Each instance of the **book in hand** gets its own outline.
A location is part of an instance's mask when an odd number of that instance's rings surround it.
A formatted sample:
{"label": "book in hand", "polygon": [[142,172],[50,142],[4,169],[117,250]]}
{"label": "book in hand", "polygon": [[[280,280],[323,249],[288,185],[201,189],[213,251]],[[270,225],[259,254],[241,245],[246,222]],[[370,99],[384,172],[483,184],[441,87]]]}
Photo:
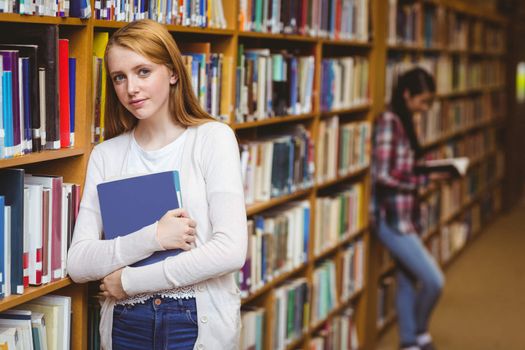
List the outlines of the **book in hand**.
{"label": "book in hand", "polygon": [[427,160],[420,164],[416,167],[418,172],[423,173],[446,172],[458,177],[465,176],[469,165],[469,158],[465,157],[459,157],[455,158],[450,158],[431,160]]}
{"label": "book in hand", "polygon": [[[167,211],[179,208],[182,204],[178,170],[163,172],[133,177],[102,183],[97,186],[104,233],[104,239],[112,239],[132,233],[159,220]],[[181,249],[158,251],[144,259],[130,266],[134,267],[148,265],[163,260],[168,257],[178,254]]]}

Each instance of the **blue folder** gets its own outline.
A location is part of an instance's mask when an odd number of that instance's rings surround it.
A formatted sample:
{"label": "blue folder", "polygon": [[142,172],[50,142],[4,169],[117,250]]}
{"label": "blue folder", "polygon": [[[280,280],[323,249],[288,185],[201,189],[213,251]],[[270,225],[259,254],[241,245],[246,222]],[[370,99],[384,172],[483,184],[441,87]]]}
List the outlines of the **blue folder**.
{"label": "blue folder", "polygon": [[[182,204],[178,170],[163,172],[128,178],[102,183],[97,186],[105,239],[112,239],[132,233],[159,220],[167,211],[179,208]],[[133,264],[133,267],[148,265],[163,260],[168,257],[181,253],[180,249],[159,251],[149,257]]]}

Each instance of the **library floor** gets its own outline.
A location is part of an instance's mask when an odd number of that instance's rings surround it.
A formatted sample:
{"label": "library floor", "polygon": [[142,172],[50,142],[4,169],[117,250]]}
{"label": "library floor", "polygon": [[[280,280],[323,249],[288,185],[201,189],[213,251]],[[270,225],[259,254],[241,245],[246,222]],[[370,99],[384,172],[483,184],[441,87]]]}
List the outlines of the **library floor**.
{"label": "library floor", "polygon": [[[431,331],[437,350],[525,350],[525,199],[509,213],[499,216],[453,263],[446,271],[446,283],[443,296],[438,305],[431,323]],[[386,332],[378,343],[376,350],[398,350],[397,326],[393,326]]]}

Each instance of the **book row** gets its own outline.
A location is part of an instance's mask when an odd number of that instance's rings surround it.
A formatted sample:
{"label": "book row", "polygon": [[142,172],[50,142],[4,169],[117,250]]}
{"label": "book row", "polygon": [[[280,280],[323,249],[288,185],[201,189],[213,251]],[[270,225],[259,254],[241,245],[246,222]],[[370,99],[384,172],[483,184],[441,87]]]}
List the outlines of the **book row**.
{"label": "book row", "polygon": [[360,342],[358,336],[356,322],[353,308],[349,307],[334,317],[324,325],[322,329],[310,340],[309,350],[339,349],[358,350]]}
{"label": "book row", "polygon": [[35,299],[9,310],[0,313],[0,349],[13,350],[17,349],[38,350],[65,350],[70,349],[71,333],[71,327],[72,301],[70,297],[57,295],[47,295]]}
{"label": "book row", "polygon": [[352,107],[366,104],[370,102],[369,87],[369,60],[365,57],[354,56],[356,57],[345,57],[322,59],[321,76],[321,111],[329,111],[341,109],[347,109]]}
{"label": "book row", "polygon": [[366,222],[364,221],[365,211],[364,205],[365,195],[364,183],[359,182],[352,185],[346,185],[333,194],[327,195],[319,195],[316,200],[313,251],[315,256],[321,254],[325,251],[332,248],[342,241],[350,237],[358,232],[366,226]]}
{"label": "book row", "polygon": [[67,274],[66,264],[68,247],[71,239],[80,201],[80,189],[79,185],[64,182],[61,176],[40,176],[27,174],[21,169],[5,169],[0,172],[0,250],[2,254],[0,261],[0,281],[1,287],[0,298],[14,294],[24,294],[24,289],[31,285],[41,285],[64,278]]}
{"label": "book row", "polygon": [[241,0],[239,8],[239,29],[243,31],[249,31],[271,33],[280,33],[327,37],[334,39],[354,40],[367,42],[369,38],[369,2],[365,0],[292,0],[288,1],[276,0]]}
{"label": "book row", "polygon": [[[350,237],[364,227],[363,216],[363,184],[356,184],[343,191],[329,197],[319,197],[316,202],[316,224],[314,234],[310,233],[311,210],[309,201],[291,202],[283,206],[256,216],[248,220],[248,251],[246,261],[237,278],[242,297],[247,297],[271,282],[276,278],[303,266],[311,255],[310,248],[312,239],[314,247],[314,254],[318,255],[326,249],[331,248]],[[344,296],[348,297],[357,288],[346,286]],[[351,280],[359,280],[358,285],[362,285],[362,272],[358,274],[347,274],[356,277]],[[354,254],[355,259],[362,259],[362,249]],[[362,266],[362,262],[357,265]]]}
{"label": "book row", "polygon": [[504,106],[505,94],[502,90],[489,93],[485,93],[481,95],[468,98],[462,98],[439,101],[434,102],[430,110],[425,113],[419,113],[414,116],[415,127],[420,141],[423,145],[427,145],[453,134],[468,130],[479,125],[482,125],[495,119],[504,114],[504,110],[500,110]]}
{"label": "book row", "polygon": [[76,81],[76,59],[69,56],[69,39],[58,38],[58,26],[39,26],[35,27],[20,28],[14,35],[0,39],[0,76],[2,83],[0,87],[0,159],[13,157],[46,149],[59,149],[74,146]]}
{"label": "book row", "polygon": [[274,116],[295,115],[313,112],[313,105],[312,100],[313,94],[315,63],[313,55],[307,55],[293,54],[287,51],[273,52],[266,48],[256,49],[246,48],[240,44],[238,54],[238,64],[236,70],[236,99],[235,114],[237,123],[266,119]]}
{"label": "book row", "polygon": [[453,10],[448,10],[441,6],[425,6],[420,2],[409,2],[394,0],[390,0],[388,4],[388,25],[387,42],[391,45],[421,46],[427,48],[447,48],[453,50],[472,50],[478,52],[502,53],[505,49],[504,30],[496,25],[485,23],[478,19],[466,16]]}
{"label": "book row", "polygon": [[[310,341],[309,350],[340,349],[356,350],[360,348],[354,311],[353,307],[349,307],[336,315],[325,323],[320,331],[316,332]],[[243,350],[255,349],[260,350],[264,349],[267,339],[264,326],[266,312],[264,308],[259,308],[256,307],[243,310],[241,315],[243,327],[242,329],[240,349]]]}
{"label": "book row", "polygon": [[339,115],[320,120],[318,131],[317,146],[315,150],[316,156],[316,179],[317,183],[321,184],[328,181],[334,180],[339,176],[344,176],[355,172],[365,168],[369,165],[370,159],[370,150],[371,126],[369,122],[365,121],[362,122],[340,123]]}
{"label": "book row", "polygon": [[222,0],[161,0],[157,1],[143,0],[136,1],[124,0],[96,0],[94,4],[94,18],[99,20],[122,21],[129,22],[142,19],[151,19],[164,24],[198,27],[226,28],[227,24],[224,13],[223,4]]}
{"label": "book row", "polygon": [[35,1],[13,0],[0,0],[0,13],[16,13],[24,15],[34,15],[60,17],[68,17],[89,18],[91,15],[91,2],[87,0],[43,0]]}
{"label": "book row", "polygon": [[240,141],[241,156],[241,166],[246,204],[262,201],[292,193],[313,186],[314,160],[314,144],[310,133],[303,125],[299,124],[283,129],[281,133],[272,135],[256,141]]}
{"label": "book row", "polygon": [[444,55],[434,56],[426,56],[418,58],[407,56],[397,56],[393,55],[388,58],[386,67],[385,90],[385,101],[389,102],[391,97],[391,92],[399,76],[404,72],[417,66],[424,68],[436,78],[436,92],[439,94],[447,94],[459,92],[466,92],[477,89],[500,87],[505,83],[505,68],[502,62],[494,59],[470,60],[465,57]]}

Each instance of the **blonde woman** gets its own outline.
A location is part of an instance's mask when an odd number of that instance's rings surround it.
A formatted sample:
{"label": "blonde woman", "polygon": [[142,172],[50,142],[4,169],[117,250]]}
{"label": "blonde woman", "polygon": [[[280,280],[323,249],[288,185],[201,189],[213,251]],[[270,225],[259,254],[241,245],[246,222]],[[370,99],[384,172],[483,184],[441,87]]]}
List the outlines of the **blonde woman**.
{"label": "blonde woman", "polygon": [[[237,349],[240,324],[240,296],[232,274],[244,264],[247,243],[246,218],[237,141],[230,127],[213,120],[200,106],[195,96],[176,43],[164,26],[150,20],[141,20],[129,24],[119,30],[110,38],[105,52],[106,86],[106,141],[96,146],[91,153],[80,210],[68,258],[68,272],[73,280],[80,283],[101,280],[100,288],[106,298],[102,305],[100,329],[102,349]],[[180,176],[184,208],[169,211],[159,220],[131,234],[111,240],[100,240],[103,230],[96,186],[105,181],[135,174],[153,173],[178,169]],[[128,266],[156,252],[164,249],[183,249],[182,253],[157,263],[139,267]]]}

